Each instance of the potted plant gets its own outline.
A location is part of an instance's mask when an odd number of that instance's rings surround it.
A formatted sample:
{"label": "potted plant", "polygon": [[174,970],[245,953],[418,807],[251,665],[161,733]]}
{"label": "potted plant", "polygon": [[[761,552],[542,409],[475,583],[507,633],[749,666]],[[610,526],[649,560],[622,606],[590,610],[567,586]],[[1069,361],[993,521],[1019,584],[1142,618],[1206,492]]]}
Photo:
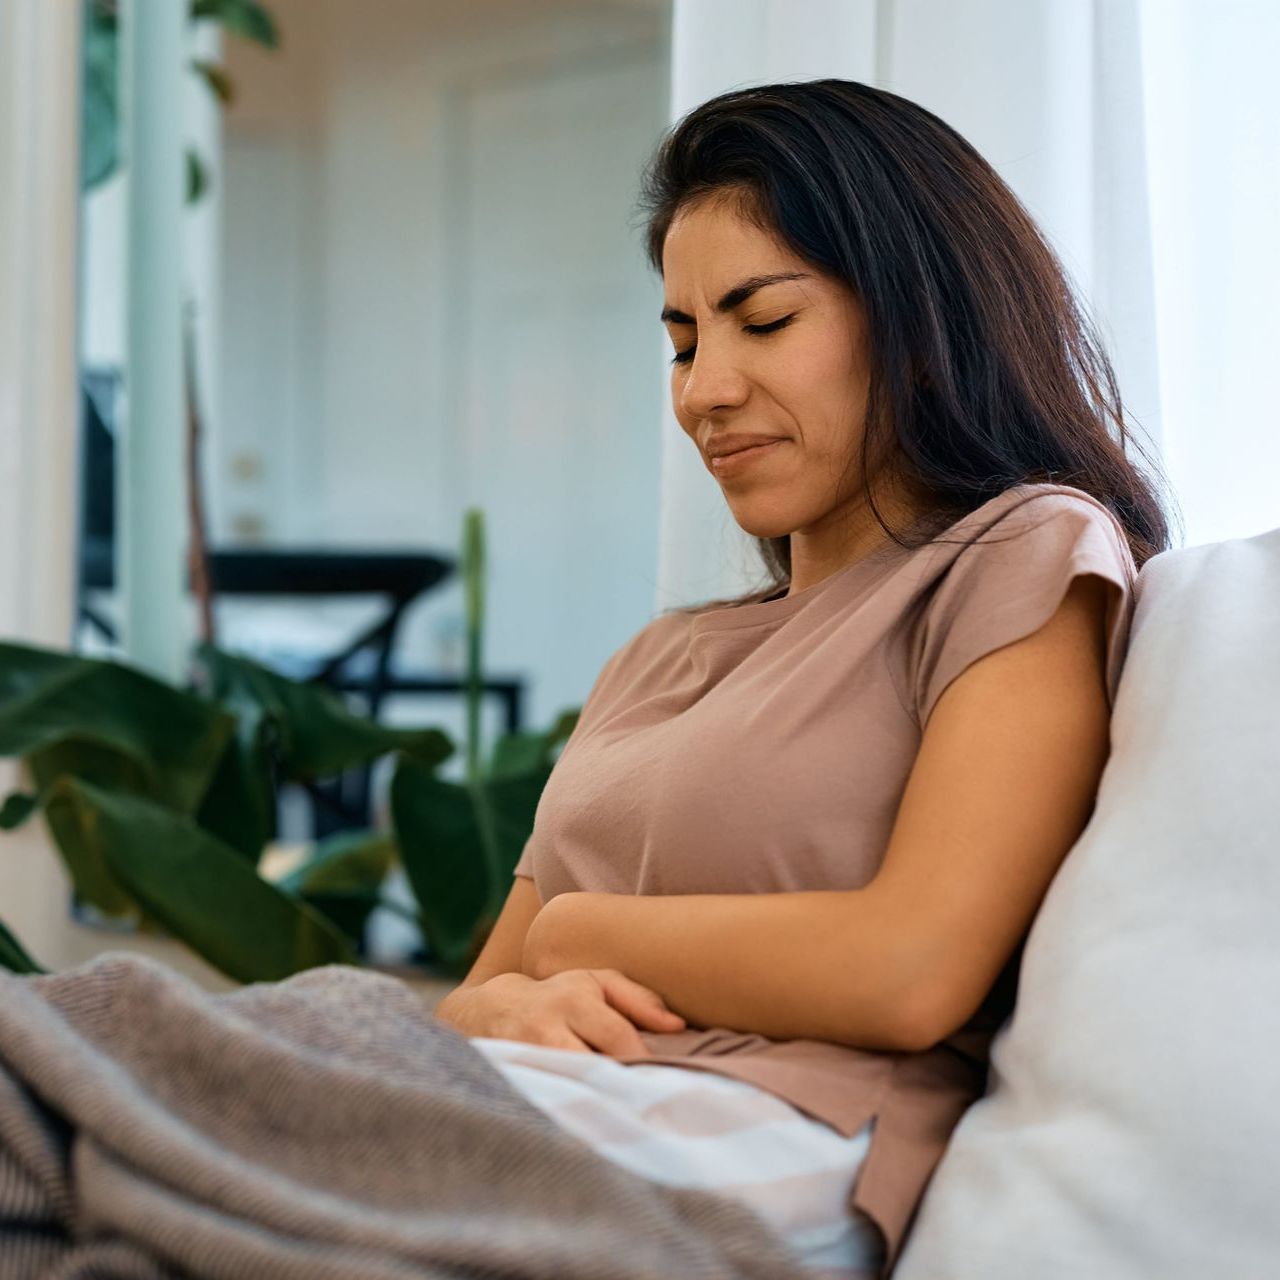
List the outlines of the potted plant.
{"label": "potted plant", "polygon": [[[416,903],[410,914],[421,931],[428,965],[449,978],[464,975],[487,937],[510,886],[511,872],[532,830],[538,799],[580,710],[566,710],[543,732],[503,733],[486,758],[479,742],[484,584],[483,520],[476,508],[465,513],[462,562],[467,624],[466,769],[461,783],[440,778],[438,770],[456,746],[442,729],[392,727],[355,714],[328,688],[283,677],[248,659],[201,642],[188,687],[178,688],[121,662],[15,643],[0,643],[0,754],[21,757],[32,790],[11,794],[0,806],[0,829],[13,829],[40,812],[80,898],[108,917],[170,934],[237,981],[273,980],[324,963],[361,963],[360,941],[370,911],[386,903],[381,888],[392,865],[402,865]],[[389,831],[344,831],[315,844],[302,864],[276,880],[263,875],[263,856],[276,833],[277,796],[282,783],[316,781],[388,755],[394,754]],[[0,965],[23,972],[39,970],[12,934],[0,924]]]}

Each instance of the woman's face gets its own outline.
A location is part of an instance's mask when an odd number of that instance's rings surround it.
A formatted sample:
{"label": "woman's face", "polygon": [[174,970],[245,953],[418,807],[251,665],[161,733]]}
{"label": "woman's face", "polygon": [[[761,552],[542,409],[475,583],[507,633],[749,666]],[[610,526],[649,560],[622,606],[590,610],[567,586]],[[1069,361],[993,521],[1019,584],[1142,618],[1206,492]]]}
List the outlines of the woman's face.
{"label": "woman's face", "polygon": [[[670,377],[675,416],[719,484],[738,524],[753,537],[779,537],[798,532],[813,536],[812,558],[839,560],[842,517],[850,504],[859,505],[861,473],[851,460],[860,449],[868,390],[867,332],[862,308],[846,284],[823,275],[743,217],[725,199],[709,198],[684,207],[671,224],[663,249],[664,317],[675,353]],[[739,434],[773,441],[720,467],[711,458],[717,445]]]}

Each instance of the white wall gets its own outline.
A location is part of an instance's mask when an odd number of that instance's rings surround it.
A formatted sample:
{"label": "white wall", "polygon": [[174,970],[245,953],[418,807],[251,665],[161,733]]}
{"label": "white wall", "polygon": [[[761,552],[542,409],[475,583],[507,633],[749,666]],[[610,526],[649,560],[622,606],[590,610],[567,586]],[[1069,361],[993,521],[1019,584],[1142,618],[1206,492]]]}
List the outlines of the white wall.
{"label": "white wall", "polygon": [[[668,71],[665,5],[441,3],[409,1],[276,0],[285,43],[279,55],[228,43],[228,65],[241,93],[226,122],[221,411],[210,481],[217,535],[224,540],[457,550],[465,505],[482,505],[489,521],[488,669],[529,675],[528,724],[543,725],[564,706],[579,705],[606,656],[650,617],[656,556],[661,286],[642,264],[638,232],[627,226],[641,166],[664,126]],[[463,611],[457,583],[442,588],[409,618],[405,660],[437,668]],[[233,636],[272,627],[277,638],[349,634],[373,606],[332,606],[299,621],[296,612],[229,612]],[[449,702],[421,702],[403,713],[449,725]]]}

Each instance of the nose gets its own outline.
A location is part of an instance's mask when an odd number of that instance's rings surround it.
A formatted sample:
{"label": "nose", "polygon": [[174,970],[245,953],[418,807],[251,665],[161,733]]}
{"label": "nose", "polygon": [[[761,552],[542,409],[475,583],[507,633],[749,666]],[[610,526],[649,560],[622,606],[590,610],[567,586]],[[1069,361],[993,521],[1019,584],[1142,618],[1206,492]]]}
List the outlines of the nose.
{"label": "nose", "polygon": [[746,399],[748,392],[748,379],[731,352],[710,338],[699,341],[679,393],[679,406],[686,415],[700,419],[710,418],[723,410],[740,406]]}

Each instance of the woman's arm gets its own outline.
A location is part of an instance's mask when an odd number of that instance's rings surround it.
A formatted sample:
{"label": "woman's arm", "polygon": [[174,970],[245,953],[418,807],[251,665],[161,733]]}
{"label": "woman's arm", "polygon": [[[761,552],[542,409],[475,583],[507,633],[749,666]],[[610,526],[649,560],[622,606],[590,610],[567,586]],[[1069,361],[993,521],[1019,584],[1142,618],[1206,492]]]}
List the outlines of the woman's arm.
{"label": "woman's arm", "polygon": [[1037,631],[970,664],[944,691],[927,722],[881,869],[863,890],[762,894],[639,896],[589,893],[557,894],[538,914],[526,935],[522,968],[535,977],[574,967],[614,967],[657,992],[693,1026],[729,1026],[778,1038],[818,1038],[870,1048],[923,1049],[957,1029],[975,1012],[1027,930],[1058,867],[1089,819],[1109,747],[1109,711],[1104,680],[1106,581],[1095,575],[1075,577],[1054,616]]}
{"label": "woman's arm", "polygon": [[614,968],[659,993],[692,1027],[726,1026],[779,1038],[813,1038],[887,1049],[907,1048],[899,1016],[906,1003],[896,996],[902,971],[901,936],[869,886],[862,890],[758,894],[645,896],[571,891],[554,896],[536,917],[526,938],[523,970],[540,979],[569,968]]}
{"label": "woman's arm", "polygon": [[522,957],[527,933],[542,905],[532,878],[517,876],[513,881],[502,909],[479,954],[462,983],[439,1001],[434,1010],[435,1016],[449,1021],[449,1004],[462,1002],[471,989],[501,974],[522,972]]}

